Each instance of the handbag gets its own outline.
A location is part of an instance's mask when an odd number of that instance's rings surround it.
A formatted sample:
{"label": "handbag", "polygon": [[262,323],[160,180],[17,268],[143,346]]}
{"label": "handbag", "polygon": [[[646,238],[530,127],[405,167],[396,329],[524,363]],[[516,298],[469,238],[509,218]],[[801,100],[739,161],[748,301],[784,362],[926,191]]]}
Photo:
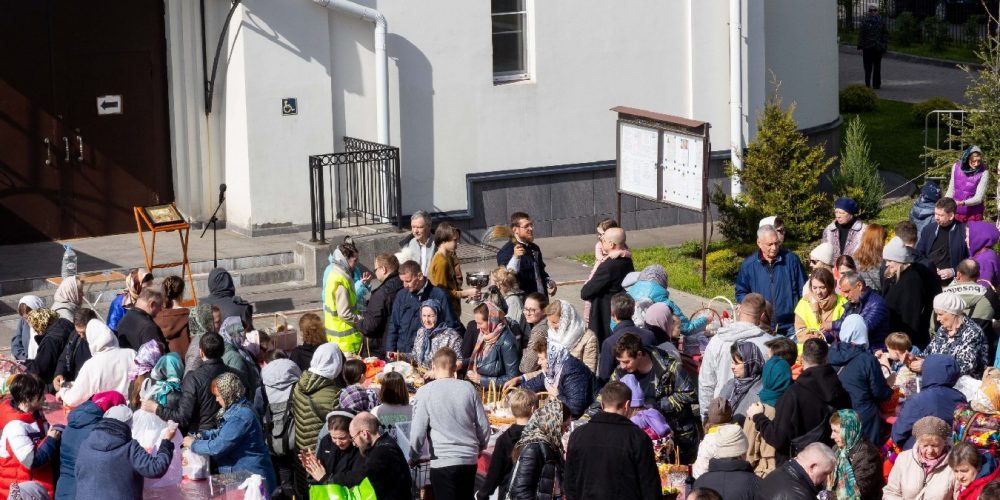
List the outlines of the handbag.
{"label": "handbag", "polygon": [[309,489],[309,500],[376,500],[376,496],[373,488],[367,477],[360,484],[350,487],[334,484],[311,485]]}

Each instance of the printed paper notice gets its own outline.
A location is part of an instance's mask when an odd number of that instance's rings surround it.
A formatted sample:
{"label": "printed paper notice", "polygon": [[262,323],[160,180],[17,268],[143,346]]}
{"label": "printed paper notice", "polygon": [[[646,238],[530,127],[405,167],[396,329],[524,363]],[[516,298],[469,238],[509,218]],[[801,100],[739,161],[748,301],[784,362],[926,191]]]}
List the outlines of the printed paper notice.
{"label": "printed paper notice", "polygon": [[651,199],[657,199],[657,185],[658,131],[651,128],[622,123],[620,132],[619,171],[619,190],[623,192]]}
{"label": "printed paper notice", "polygon": [[663,192],[661,201],[699,211],[703,210],[703,139],[695,137],[669,132],[664,132],[663,139]]}

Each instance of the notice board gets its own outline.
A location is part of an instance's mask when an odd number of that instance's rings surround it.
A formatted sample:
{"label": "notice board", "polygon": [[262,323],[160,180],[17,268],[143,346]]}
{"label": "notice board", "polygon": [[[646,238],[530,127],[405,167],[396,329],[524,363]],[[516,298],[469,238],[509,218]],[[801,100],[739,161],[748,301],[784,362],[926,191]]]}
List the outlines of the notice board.
{"label": "notice board", "polygon": [[644,198],[654,200],[658,199],[658,158],[659,131],[655,129],[626,123],[620,123],[620,147],[619,156],[620,166],[619,189],[630,194]]}
{"label": "notice board", "polygon": [[662,135],[662,188],[660,201],[671,204],[699,211],[703,209],[704,198],[703,188],[704,166],[703,161],[704,140],[700,137],[664,131]]}

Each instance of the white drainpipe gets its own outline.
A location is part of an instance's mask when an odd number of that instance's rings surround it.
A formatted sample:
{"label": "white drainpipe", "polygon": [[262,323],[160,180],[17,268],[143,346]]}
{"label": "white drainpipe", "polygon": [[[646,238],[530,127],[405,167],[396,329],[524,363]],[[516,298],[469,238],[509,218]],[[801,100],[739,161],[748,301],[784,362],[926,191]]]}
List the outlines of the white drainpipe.
{"label": "white drainpipe", "polygon": [[[743,164],[742,160],[738,155],[742,154],[744,148],[742,82],[743,78],[742,37],[741,13],[742,7],[742,0],[730,0],[730,125],[731,147],[731,161],[735,171],[741,171]],[[737,177],[733,176],[731,180],[732,195],[735,196],[741,192],[741,184]]]}
{"label": "white drainpipe", "polygon": [[357,4],[348,0],[312,0],[317,4],[324,7],[356,16],[363,20],[374,23],[375,71],[377,130],[377,142],[389,146],[389,114],[388,103],[389,99],[388,80],[388,59],[386,43],[387,31],[387,23],[385,17],[377,10]]}

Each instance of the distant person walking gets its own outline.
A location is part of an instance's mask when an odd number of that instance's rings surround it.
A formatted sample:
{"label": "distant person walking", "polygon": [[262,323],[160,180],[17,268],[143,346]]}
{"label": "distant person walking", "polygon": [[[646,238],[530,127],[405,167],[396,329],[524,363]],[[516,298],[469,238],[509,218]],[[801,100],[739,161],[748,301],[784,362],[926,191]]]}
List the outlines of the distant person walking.
{"label": "distant person walking", "polygon": [[882,55],[887,51],[888,29],[884,19],[879,15],[878,5],[873,3],[869,5],[867,14],[861,24],[858,36],[857,49],[862,52],[866,86],[876,89],[881,88],[881,63]]}

